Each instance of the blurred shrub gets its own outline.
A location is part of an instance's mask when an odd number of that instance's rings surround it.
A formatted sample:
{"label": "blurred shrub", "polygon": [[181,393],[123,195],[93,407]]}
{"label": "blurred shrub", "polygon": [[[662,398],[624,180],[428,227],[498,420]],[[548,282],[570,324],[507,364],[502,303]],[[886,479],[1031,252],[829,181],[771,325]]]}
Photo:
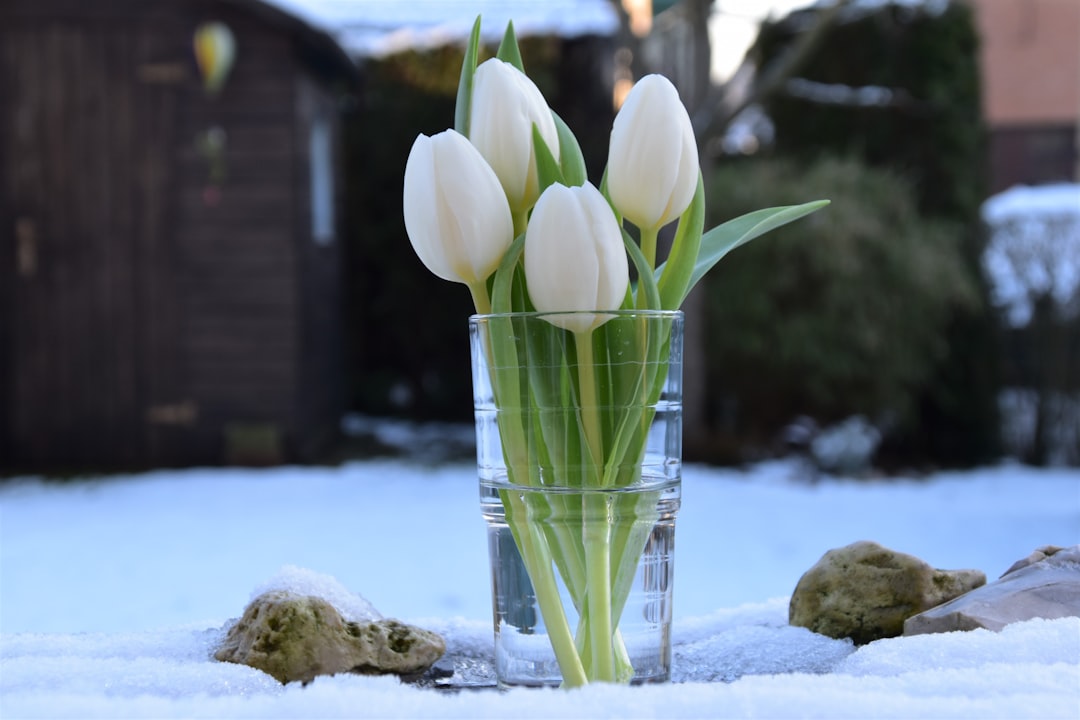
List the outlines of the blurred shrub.
{"label": "blurred shrub", "polygon": [[946,330],[951,313],[977,303],[976,290],[964,269],[956,226],[920,218],[909,183],[892,172],[868,168],[857,161],[825,158],[804,167],[792,161],[750,159],[722,165],[710,179],[707,226],[758,208],[829,198],[833,204],[818,213],[757,240],[727,256],[709,276],[706,291],[709,412],[717,447],[747,446],[760,449],[797,415],[806,414],[825,424],[859,413],[899,430],[917,420],[917,397],[947,350]]}
{"label": "blurred shrub", "polygon": [[[950,306],[944,335],[949,340],[930,377],[915,392],[920,422],[907,424],[905,435],[894,434],[882,450],[902,461],[955,465],[987,461],[1000,451],[997,397],[1000,387],[999,329],[989,301],[989,289],[980,261],[985,242],[978,209],[986,194],[985,130],[981,115],[977,33],[970,5],[956,1],[920,4],[855,5],[844,10],[796,81],[766,104],[765,110],[775,125],[776,152],[805,159],[828,154],[858,157],[871,166],[888,168],[908,178],[918,212],[956,225],[966,286],[975,287],[979,302]],[[754,51],[763,64],[784,54],[804,25],[801,12],[784,21],[765,26]]]}

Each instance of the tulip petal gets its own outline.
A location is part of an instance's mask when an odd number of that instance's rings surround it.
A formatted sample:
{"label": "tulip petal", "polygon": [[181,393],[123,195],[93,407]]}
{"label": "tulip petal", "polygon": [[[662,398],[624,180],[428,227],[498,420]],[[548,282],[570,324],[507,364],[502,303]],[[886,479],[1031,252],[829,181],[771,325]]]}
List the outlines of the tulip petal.
{"label": "tulip petal", "polygon": [[659,75],[650,75],[641,79],[631,91],[613,123],[609,152],[607,186],[610,197],[620,213],[640,228],[655,230],[680,216],[692,200],[698,171],[697,147],[689,117],[670,81]]}
{"label": "tulip petal", "polygon": [[524,267],[530,300],[538,311],[575,313],[550,319],[554,324],[575,332],[590,330],[605,321],[605,317],[590,311],[616,309],[621,306],[629,281],[628,266],[622,241],[622,232],[605,198],[590,184],[571,188],[555,183],[543,192],[536,204],[525,236]]}
{"label": "tulip petal", "polygon": [[493,57],[479,66],[475,74],[470,119],[470,139],[494,170],[515,213],[525,212],[535,203],[540,191],[536,175],[536,158],[532,141],[532,126],[536,125],[555,158],[559,159],[558,133],[546,102],[539,90],[527,76],[512,65]]}
{"label": "tulip petal", "polygon": [[513,238],[513,227],[509,207],[497,177],[478,152],[465,137],[452,129],[429,138],[422,135],[415,141],[406,164],[403,198],[403,207],[406,231],[417,255],[429,270],[443,279],[472,285],[487,278],[495,269]]}
{"label": "tulip petal", "polygon": [[404,178],[403,207],[406,232],[415,251],[423,264],[434,274],[444,279],[455,280],[445,263],[440,247],[440,242],[436,229],[439,225],[438,201],[435,184],[434,153],[431,138],[420,134],[414,142],[407,160]]}

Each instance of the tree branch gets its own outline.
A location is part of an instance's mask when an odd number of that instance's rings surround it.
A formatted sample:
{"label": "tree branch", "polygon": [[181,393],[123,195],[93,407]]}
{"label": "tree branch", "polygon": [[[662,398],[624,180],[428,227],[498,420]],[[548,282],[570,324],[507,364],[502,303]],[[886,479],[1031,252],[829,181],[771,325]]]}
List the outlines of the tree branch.
{"label": "tree branch", "polygon": [[722,133],[733,119],[749,106],[761,103],[773,96],[800,70],[816,51],[843,8],[854,0],[838,0],[833,4],[819,11],[813,25],[799,36],[791,47],[762,71],[760,79],[743,100],[730,107],[726,107],[727,86],[714,86],[714,93],[709,102],[704,103],[694,118],[694,125],[699,137],[710,137]]}

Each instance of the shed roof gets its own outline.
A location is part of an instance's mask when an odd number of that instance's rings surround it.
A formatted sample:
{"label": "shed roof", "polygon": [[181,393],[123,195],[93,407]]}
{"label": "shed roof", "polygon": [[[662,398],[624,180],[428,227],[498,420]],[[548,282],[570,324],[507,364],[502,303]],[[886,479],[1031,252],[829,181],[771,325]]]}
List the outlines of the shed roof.
{"label": "shed roof", "polygon": [[609,0],[422,0],[262,0],[266,4],[288,13],[333,38],[354,60],[388,55],[407,49],[432,47],[461,41],[468,37],[477,14],[483,17],[482,33],[485,41],[494,41],[501,37],[508,21],[513,20],[516,33],[520,36],[550,34],[568,37],[615,34],[619,24],[617,13]]}

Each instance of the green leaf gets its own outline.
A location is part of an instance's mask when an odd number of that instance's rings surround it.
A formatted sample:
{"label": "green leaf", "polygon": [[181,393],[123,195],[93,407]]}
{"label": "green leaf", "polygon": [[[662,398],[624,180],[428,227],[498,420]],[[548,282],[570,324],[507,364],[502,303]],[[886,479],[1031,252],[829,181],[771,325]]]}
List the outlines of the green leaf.
{"label": "green leaf", "polygon": [[497,58],[512,65],[523,73],[525,72],[519,48],[513,27],[513,22],[509,21],[496,55]]}
{"label": "green leaf", "polygon": [[[821,200],[794,206],[787,206],[758,210],[731,220],[706,232],[702,237],[700,251],[685,292],[684,298],[711,268],[730,251],[770,231],[806,216],[828,205],[830,201]],[[663,263],[656,271],[658,277],[662,277],[667,263]]]}
{"label": "green leaf", "polygon": [[[638,273],[638,285],[637,292],[639,309],[661,309],[661,299],[657,284],[647,260],[637,244],[625,229],[621,229],[625,248]],[[644,294],[645,306],[640,305],[642,294]]]}
{"label": "green leaf", "polygon": [[607,175],[607,168],[605,168],[599,188],[600,192],[604,196],[612,210],[620,227],[623,227],[623,217],[619,211],[615,206],[611,198],[608,190]]}
{"label": "green leaf", "polygon": [[491,311],[495,314],[514,311],[513,304],[512,288],[515,275],[515,270],[521,258],[524,246],[525,235],[523,232],[514,240],[505,253],[494,275],[491,293]]}
{"label": "green leaf", "polygon": [[552,111],[552,115],[558,134],[560,150],[560,165],[566,186],[583,186],[587,180],[587,172],[584,157],[579,144],[574,134],[558,114]]}
{"label": "green leaf", "polygon": [[658,281],[662,309],[670,310],[679,309],[688,291],[695,264],[699,256],[701,246],[705,207],[703,180],[700,171],[693,201],[680,218],[672,247]]}
{"label": "green leaf", "polygon": [[455,114],[454,129],[461,134],[468,137],[474,75],[476,70],[480,38],[481,18],[478,14],[473,26],[462,65],[455,108]]}
{"label": "green leaf", "polygon": [[566,184],[561,168],[543,139],[538,128],[534,123],[532,129],[532,134],[537,165],[538,185],[541,195],[546,188],[555,183]]}

